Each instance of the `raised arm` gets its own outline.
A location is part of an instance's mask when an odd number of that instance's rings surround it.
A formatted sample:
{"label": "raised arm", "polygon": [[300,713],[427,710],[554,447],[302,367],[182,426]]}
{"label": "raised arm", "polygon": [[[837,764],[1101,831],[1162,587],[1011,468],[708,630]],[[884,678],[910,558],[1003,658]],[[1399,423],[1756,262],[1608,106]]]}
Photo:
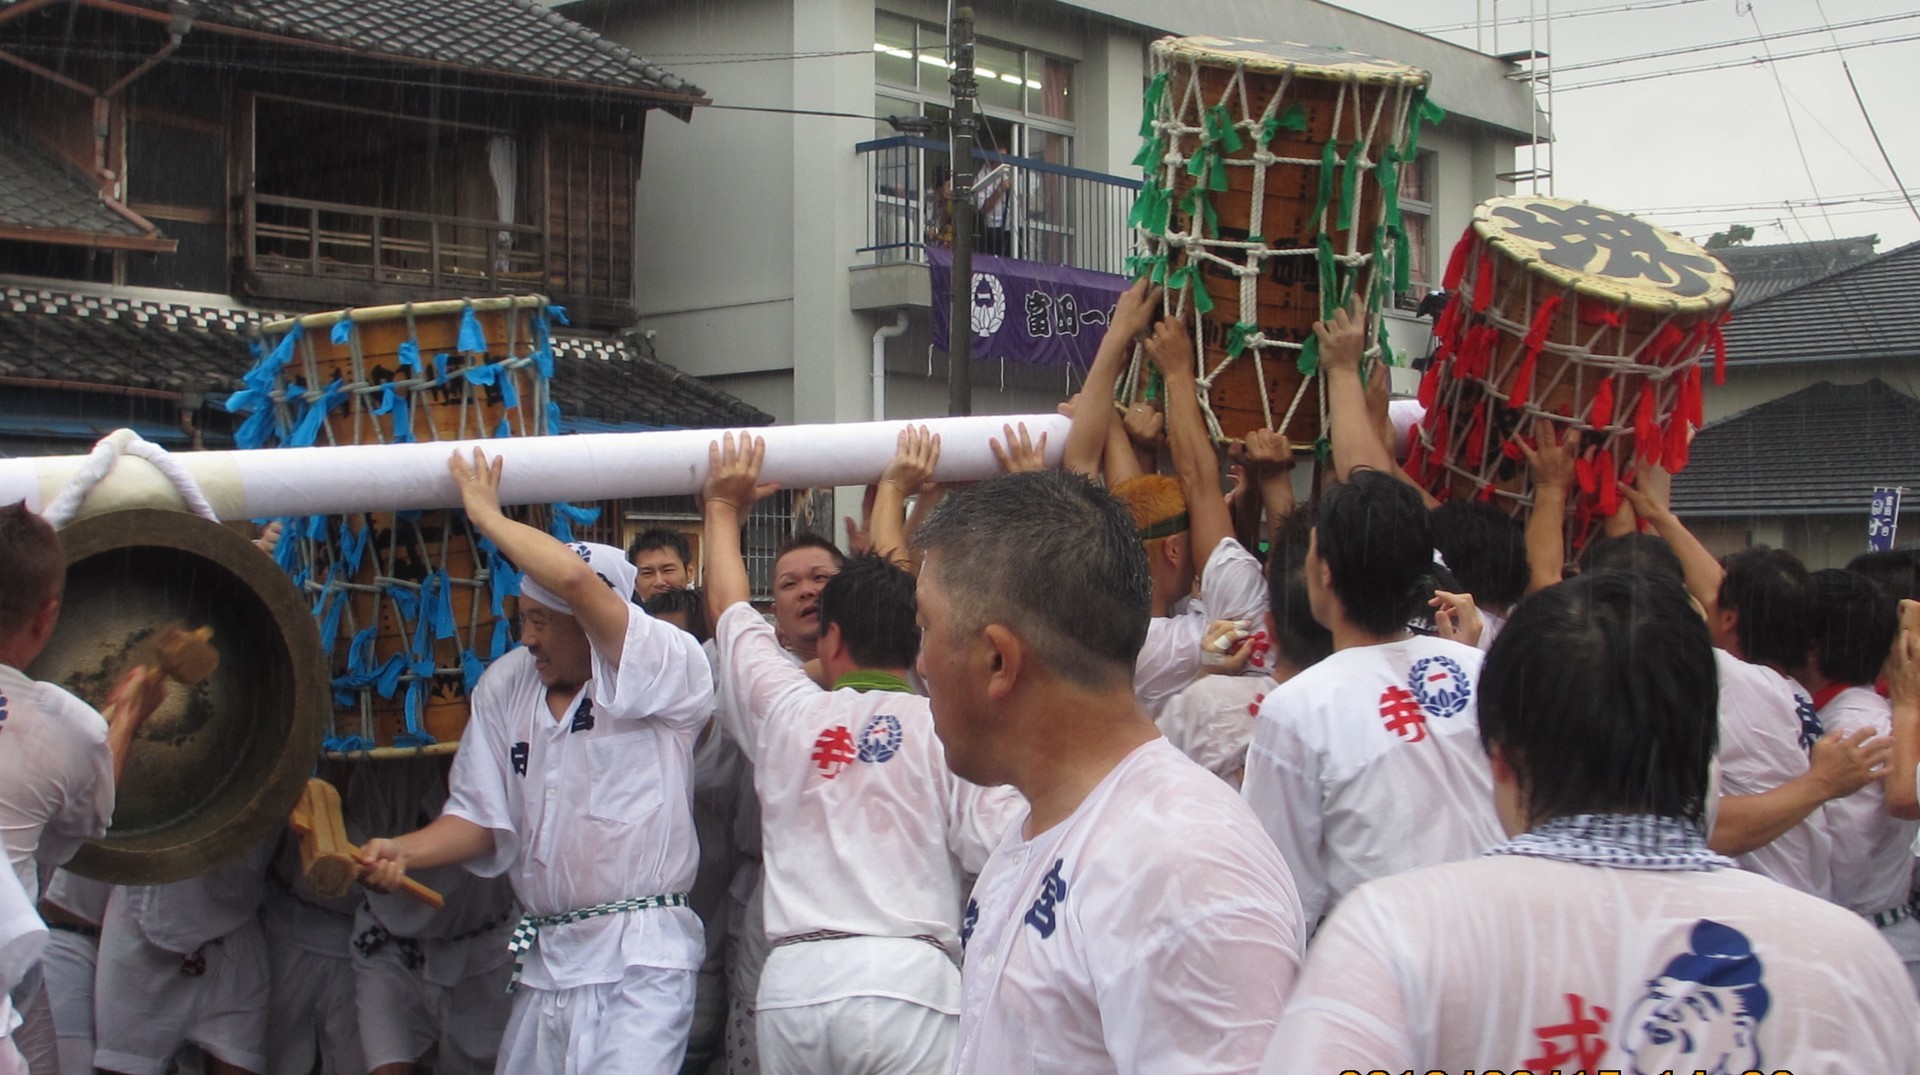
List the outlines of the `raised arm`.
{"label": "raised arm", "polygon": [[1349,308],[1337,309],[1332,318],[1316,322],[1312,329],[1318,341],[1320,375],[1325,379],[1329,409],[1328,420],[1335,479],[1345,482],[1355,469],[1365,467],[1389,474],[1395,473],[1395,461],[1380,437],[1379,428],[1369,410],[1366,386],[1359,374],[1365,334],[1365,318]]}
{"label": "raised arm", "polygon": [[916,428],[909,425],[898,435],[896,452],[878,480],[870,527],[872,550],[911,573],[916,569],[908,552],[906,536],[906,501],[930,479],[939,460],[940,438],[923,426]]}
{"label": "raised arm", "polygon": [[1250,478],[1256,483],[1266,520],[1262,535],[1269,537],[1294,509],[1295,503],[1292,474],[1296,464],[1292,446],[1287,438],[1273,430],[1257,429],[1248,433],[1244,439],[1244,455]]}
{"label": "raised arm", "polygon": [[1920,790],[1916,790],[1916,767],[1920,765],[1920,602],[1905,599],[1900,605],[1903,625],[1896,639],[1886,667],[1892,711],[1893,751],[1885,785],[1885,804],[1889,814],[1907,820],[1920,820]]}
{"label": "raised arm", "polygon": [[566,602],[596,651],[615,667],[620,663],[626,638],[631,595],[615,592],[583,559],[547,533],[504,516],[500,507],[499,486],[504,460],[496,457],[489,462],[481,448],[472,449],[471,463],[456,452],[449,458],[449,470],[459,487],[464,508],[472,524],[530,579]]}
{"label": "raised arm", "polygon": [[1098,477],[1101,458],[1107,444],[1107,428],[1110,422],[1110,402],[1114,399],[1115,386],[1137,337],[1145,330],[1159,301],[1160,289],[1151,287],[1147,278],[1142,277],[1120,296],[1080,393],[1081,404],[1075,408],[1064,450],[1063,469],[1090,477]]}
{"label": "raised arm", "polygon": [[1873,739],[1873,729],[1863,727],[1850,734],[1833,731],[1814,744],[1809,770],[1769,791],[1752,795],[1721,796],[1709,844],[1714,851],[1731,856],[1743,855],[1763,847],[1795,827],[1823,803],[1849,795],[1884,775],[1892,744],[1887,738]]}
{"label": "raised arm", "polygon": [[1579,444],[1579,431],[1571,428],[1560,435],[1549,420],[1539,417],[1532,428],[1538,447],[1531,446],[1524,438],[1517,441],[1527,460],[1531,479],[1533,501],[1524,530],[1524,540],[1529,570],[1528,594],[1562,582],[1565,563],[1564,529],[1568,505],[1575,480],[1574,454]]}
{"label": "raised arm", "polygon": [[1233,536],[1232,518],[1222,495],[1218,456],[1204,424],[1198,396],[1194,351],[1185,326],[1178,318],[1160,321],[1145,345],[1149,356],[1160,371],[1166,387],[1167,421],[1170,451],[1186,498],[1194,565],[1197,573],[1223,540]]}
{"label": "raised arm", "polygon": [[1683,566],[1687,589],[1711,618],[1717,610],[1717,598],[1725,574],[1718,561],[1684,525],[1670,509],[1670,476],[1663,468],[1651,467],[1640,472],[1634,485],[1622,483],[1619,488],[1641,520],[1645,520],[1672,548]]}
{"label": "raised arm", "polygon": [[751,589],[741,546],[741,529],[755,501],[773,493],[777,486],[757,484],[765,452],[764,439],[742,432],[737,443],[732,432],[710,445],[708,476],[702,490],[704,530],[705,592],[710,621],[717,625],[722,614],[733,605],[750,600]]}

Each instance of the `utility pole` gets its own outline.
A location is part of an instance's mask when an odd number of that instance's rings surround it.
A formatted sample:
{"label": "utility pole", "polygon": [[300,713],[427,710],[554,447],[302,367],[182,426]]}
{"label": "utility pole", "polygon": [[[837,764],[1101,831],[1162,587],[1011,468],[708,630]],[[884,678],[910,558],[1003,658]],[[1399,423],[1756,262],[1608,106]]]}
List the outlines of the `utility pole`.
{"label": "utility pole", "polygon": [[949,28],[953,65],[949,81],[952,93],[950,133],[953,203],[953,236],[948,355],[949,416],[971,415],[972,261],[975,221],[974,183],[975,107],[977,91],[974,58],[973,12],[969,6],[960,6]]}

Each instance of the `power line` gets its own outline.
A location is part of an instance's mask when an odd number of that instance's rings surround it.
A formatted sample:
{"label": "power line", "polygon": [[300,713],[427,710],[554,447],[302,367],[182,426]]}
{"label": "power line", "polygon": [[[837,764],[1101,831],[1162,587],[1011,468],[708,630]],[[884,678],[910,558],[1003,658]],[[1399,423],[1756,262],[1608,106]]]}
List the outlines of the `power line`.
{"label": "power line", "polygon": [[[1853,49],[1920,41],[1920,34],[1890,38],[1885,38],[1775,55],[1770,53],[1764,57],[1754,57],[1576,83],[1557,87],[1560,92],[1580,90],[1628,83],[1685,74],[1700,73],[1739,67],[1773,65],[1783,61],[1835,53]],[[1767,44],[1763,37],[1760,44]]]}
{"label": "power line", "polygon": [[[1755,37],[1667,49],[1648,53],[1567,64],[1555,65],[1556,74],[1627,63],[1666,58],[1706,51],[1761,43],[1761,38]],[[1776,40],[1875,25],[1920,17],[1920,10],[1898,14],[1878,16],[1823,28],[1813,27],[1783,31],[1769,36],[1767,40]],[[1841,44],[1836,37],[1835,45]]]}
{"label": "power line", "polygon": [[[1665,8],[1703,2],[1705,0],[1637,0],[1633,2],[1556,13],[1553,17],[1558,20],[1585,16]],[[1479,28],[1482,24],[1476,21],[1433,27],[1419,28],[1417,32],[1431,34]],[[1509,19],[1499,20],[1488,25],[1496,26],[1525,24],[1534,20],[1532,16],[1517,16]]]}
{"label": "power line", "polygon": [[[1842,67],[1851,91],[1875,145],[1901,193],[1910,211],[1920,221],[1920,207],[1916,207],[1886,149],[1863,99],[1849,64],[1843,54],[1841,58]],[[1827,22],[1827,17],[1820,0],[1815,0],[1816,9],[1823,22]],[[1830,36],[1835,28],[1828,22],[1828,28]]]}

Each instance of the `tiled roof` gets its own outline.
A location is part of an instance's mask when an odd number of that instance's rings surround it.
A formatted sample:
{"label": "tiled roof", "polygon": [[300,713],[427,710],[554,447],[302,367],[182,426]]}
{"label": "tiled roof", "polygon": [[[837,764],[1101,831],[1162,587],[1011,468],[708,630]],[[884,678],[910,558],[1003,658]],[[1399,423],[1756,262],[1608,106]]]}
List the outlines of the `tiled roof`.
{"label": "tiled roof", "polygon": [[[688,104],[705,92],[642,57],[532,0],[192,0],[196,22],[403,60],[446,64],[507,75],[689,98]],[[132,0],[143,7],[168,11],[173,0]],[[0,0],[1,9],[18,0]]]}
{"label": "tiled roof", "polygon": [[147,233],[127,218],[105,206],[98,192],[44,148],[30,140],[0,132],[0,224],[23,228],[48,229],[145,239]]}
{"label": "tiled roof", "polygon": [[1733,246],[1712,250],[1733,275],[1736,282],[1734,309],[1739,310],[1761,300],[1873,259],[1878,235],[1868,235],[1836,239],[1746,246]]}
{"label": "tiled roof", "polygon": [[1729,363],[1814,362],[1840,360],[1920,360],[1920,305],[1914,298],[1920,291],[1920,243],[1914,243],[1745,307],[1737,313],[1725,331]]}
{"label": "tiled roof", "polygon": [[[246,342],[249,328],[282,316],[264,311],[80,293],[60,289],[0,284],[0,376],[198,393],[217,399],[238,388],[241,377],[255,362]],[[551,394],[566,416],[667,427],[716,428],[771,424],[772,416],[657,359],[646,341],[634,336],[609,339],[555,334],[556,369]]]}
{"label": "tiled roof", "polygon": [[1874,486],[1920,486],[1920,401],[1876,379],[1848,386],[1822,382],[1715,422],[1696,434],[1688,467],[1673,480],[1673,508],[1681,517],[1864,513]]}

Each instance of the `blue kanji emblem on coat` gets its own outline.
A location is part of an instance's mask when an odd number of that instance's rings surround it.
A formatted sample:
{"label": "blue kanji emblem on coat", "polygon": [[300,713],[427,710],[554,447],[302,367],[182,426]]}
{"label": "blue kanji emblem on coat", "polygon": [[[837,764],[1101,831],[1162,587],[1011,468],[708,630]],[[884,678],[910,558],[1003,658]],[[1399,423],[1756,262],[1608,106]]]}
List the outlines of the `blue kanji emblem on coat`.
{"label": "blue kanji emblem on coat", "polygon": [[1428,656],[1414,663],[1409,674],[1408,689],[1431,717],[1450,718],[1463,712],[1471,697],[1471,684],[1462,666],[1453,659],[1443,656]]}
{"label": "blue kanji emblem on coat", "polygon": [[1057,928],[1057,906],[1068,898],[1068,884],[1063,875],[1063,859],[1057,859],[1042,881],[1039,895],[1024,917],[1024,921],[1029,925],[1044,939],[1050,938]]}
{"label": "blue kanji emblem on coat", "polygon": [[861,733],[858,745],[858,757],[862,762],[883,763],[894,757],[900,749],[903,738],[901,724],[897,717],[887,714],[876,714],[868,720]]}

